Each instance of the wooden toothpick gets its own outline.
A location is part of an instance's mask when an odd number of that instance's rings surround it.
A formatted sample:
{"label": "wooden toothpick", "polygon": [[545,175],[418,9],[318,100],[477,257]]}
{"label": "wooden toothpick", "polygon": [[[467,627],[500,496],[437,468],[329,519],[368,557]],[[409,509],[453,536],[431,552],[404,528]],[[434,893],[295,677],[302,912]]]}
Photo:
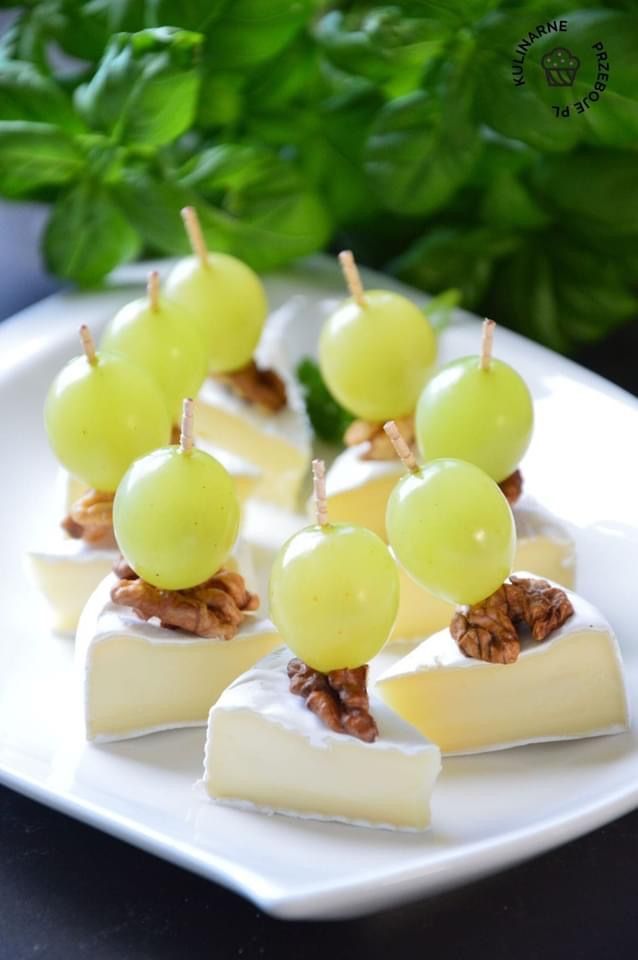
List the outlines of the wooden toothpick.
{"label": "wooden toothpick", "polygon": [[317,524],[321,526],[327,525],[328,521],[327,499],[325,477],[325,462],[319,458],[312,461],[313,483],[313,494],[315,506]]}
{"label": "wooden toothpick", "polygon": [[363,287],[359,272],[352,251],[346,250],[339,253],[339,260],[347,286],[351,296],[359,306],[366,307],[366,301]]}
{"label": "wooden toothpick", "polygon": [[82,346],[87,359],[91,365],[95,365],[97,362],[97,358],[94,340],[90,331],[87,325],[84,324],[80,326],[79,334]]}
{"label": "wooden toothpick", "polygon": [[483,370],[489,370],[492,356],[493,338],[495,325],[495,321],[487,318],[483,321],[482,330],[482,335],[480,359],[480,368]]}
{"label": "wooden toothpick", "polygon": [[418,465],[415,456],[396,425],[395,421],[392,420],[385,423],[383,428],[394,448],[397,455],[408,470],[415,473],[418,469]]}
{"label": "wooden toothpick", "polygon": [[195,209],[189,206],[182,209],[181,214],[189,239],[193,252],[198,258],[203,267],[209,267],[208,252],[198,216]]}
{"label": "wooden toothpick", "polygon": [[192,398],[184,398],[183,403],[180,440],[180,448],[183,453],[190,453],[193,448],[193,434],[194,406]]}
{"label": "wooden toothpick", "polygon": [[147,284],[147,290],[149,301],[151,311],[157,313],[159,310],[160,277],[159,276],[159,272],[154,270],[149,273]]}

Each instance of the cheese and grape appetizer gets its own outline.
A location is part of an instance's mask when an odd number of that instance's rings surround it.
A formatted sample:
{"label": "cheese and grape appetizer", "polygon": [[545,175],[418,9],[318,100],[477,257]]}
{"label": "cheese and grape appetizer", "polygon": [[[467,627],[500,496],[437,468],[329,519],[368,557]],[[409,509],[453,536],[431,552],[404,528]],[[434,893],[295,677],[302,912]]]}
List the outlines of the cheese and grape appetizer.
{"label": "cheese and grape appetizer", "polygon": [[[574,583],[575,551],[571,536],[563,525],[527,496],[521,497],[522,479],[517,467],[530,442],[533,424],[533,407],[528,388],[515,370],[491,355],[493,322],[485,321],[481,354],[454,361],[437,372],[426,384],[417,401],[415,423],[410,417],[399,421],[400,429],[413,446],[416,441],[424,461],[448,456],[477,464],[499,484],[514,507],[517,536],[516,567],[533,571],[569,586]],[[364,523],[385,537],[385,511],[388,498],[402,470],[378,425],[358,423],[351,427],[348,438],[353,444],[336,459],[327,477],[331,514],[338,518]],[[413,642],[443,628],[450,619],[451,609],[447,602],[430,595],[403,574],[401,581],[401,605],[394,638]]]}
{"label": "cheese and grape appetizer", "polygon": [[269,338],[261,336],[267,314],[267,303],[264,288],[256,274],[245,264],[232,256],[208,252],[194,209],[186,208],[182,214],[195,255],[179,262],[167,278],[166,293],[168,298],[187,309],[196,320],[207,347],[209,377],[205,381],[196,402],[198,429],[203,437],[255,465],[263,474],[254,495],[288,508],[296,507],[300,486],[310,459],[311,435],[299,389],[284,364],[278,363],[277,352]]}
{"label": "cheese and grape appetizer", "polygon": [[104,579],[89,600],[79,621],[76,645],[83,686],[87,740],[120,740],[175,727],[204,725],[210,708],[224,687],[280,642],[272,623],[256,615],[259,603],[230,556],[239,529],[240,507],[231,476],[214,457],[192,445],[192,401],[185,401],[180,444],[161,447],[133,462],[118,487],[113,507],[115,537],[124,558],[115,572]]}
{"label": "cheese and grape appetizer", "polygon": [[[122,357],[105,351],[96,352],[89,330],[84,326],[80,331],[84,352],[69,362],[55,378],[48,392],[45,407],[45,423],[50,444],[65,472],[66,481],[61,496],[60,510],[63,530],[50,537],[49,543],[28,553],[28,562],[35,581],[50,607],[53,628],[60,633],[73,633],[83,606],[95,587],[111,569],[118,556],[112,530],[112,502],[117,484],[133,460],[167,441],[170,433],[170,420],[161,390],[146,371]],[[66,502],[71,487],[73,491],[72,502]]]}
{"label": "cheese and grape appetizer", "polygon": [[367,663],[386,643],[398,605],[398,578],[395,564],[384,542],[369,530],[352,525],[327,523],[322,462],[314,461],[317,523],[295,534],[281,549],[273,566],[270,589],[271,615],[288,647],[269,656],[229,687],[211,710],[206,750],[204,784],[211,797],[228,804],[302,817],[402,829],[423,829],[428,826],[430,795],[441,764],[438,750],[379,702],[369,703],[367,692]]}
{"label": "cheese and grape appetizer", "polygon": [[395,553],[410,575],[434,595],[456,606],[448,628],[428,639],[377,679],[377,693],[408,722],[439,744],[444,753],[468,753],[554,739],[565,739],[624,731],[628,724],[628,707],[618,646],[609,624],[587,602],[552,583],[525,573],[510,575],[514,549],[514,522],[506,499],[492,478],[473,464],[453,459],[438,459],[420,468],[393,423],[386,426],[408,471],[393,491],[387,507],[387,530]]}
{"label": "cheese and grape appetizer", "polygon": [[[173,423],[178,424],[181,417],[183,397],[196,395],[205,380],[208,370],[208,342],[194,318],[198,316],[161,294],[159,276],[156,270],[149,273],[146,296],[125,305],[108,324],[101,340],[102,349],[125,357],[151,374],[162,391]],[[262,475],[257,467],[203,438],[197,437],[197,446],[206,450],[219,460],[233,477],[238,495],[242,502],[254,493]]]}

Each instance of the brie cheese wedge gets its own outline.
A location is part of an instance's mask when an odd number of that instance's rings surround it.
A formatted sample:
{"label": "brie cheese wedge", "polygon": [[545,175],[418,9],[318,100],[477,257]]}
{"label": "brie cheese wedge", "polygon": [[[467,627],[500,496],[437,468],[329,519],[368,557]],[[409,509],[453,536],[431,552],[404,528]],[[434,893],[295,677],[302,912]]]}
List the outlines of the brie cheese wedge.
{"label": "brie cheese wedge", "polygon": [[260,470],[262,474],[253,495],[288,509],[294,509],[298,502],[301,486],[307,474],[312,451],[312,433],[299,386],[290,367],[289,360],[282,344],[280,327],[271,320],[264,331],[256,356],[258,366],[275,370],[286,384],[287,406],[280,411],[272,412],[249,403],[234,394],[229,387],[211,377],[206,380],[196,401],[195,421],[198,433],[205,439],[246,460]]}
{"label": "brie cheese wedge", "polygon": [[[357,523],[370,529],[386,540],[385,515],[388,496],[406,470],[399,460],[377,461],[361,459],[369,444],[363,443],[344,450],[335,460],[326,476],[329,517],[335,522]],[[565,526],[525,494],[512,508],[517,530],[517,545],[514,568],[528,569],[538,576],[556,581],[563,586],[573,587],[575,574],[575,549],[573,541]],[[453,605],[435,597],[412,580],[400,567],[400,601],[397,619],[391,640],[413,642],[448,626],[454,611]]]}
{"label": "brie cheese wedge", "polygon": [[379,729],[379,738],[372,744],[328,729],[307,707],[304,699],[291,693],[286,668],[293,654],[285,647],[270,654],[227,688],[210,712],[205,756],[204,785],[209,795],[218,801],[238,807],[305,818],[343,821],[351,824],[409,830],[424,830],[430,823],[430,796],[441,765],[439,748],[428,741],[379,701],[371,701],[371,710]]}
{"label": "brie cheese wedge", "polygon": [[125,739],[167,729],[205,725],[211,705],[231,682],[281,642],[275,628],[269,620],[248,614],[233,640],[198,637],[183,631],[163,628],[155,621],[143,621],[131,609],[111,603],[110,592],[117,578],[110,574],[98,586],[83,610],[77,630],[76,654],[83,693],[85,732],[88,740],[105,741]]}
{"label": "brie cheese wedge", "polygon": [[[566,591],[575,611],[565,624],[540,643],[524,637],[517,661],[508,665],[490,663],[464,656],[447,627],[426,640],[379,677],[374,691],[396,712],[439,745],[444,754],[466,754],[553,740],[571,739],[622,732],[629,726],[629,709],[618,643],[608,622],[590,603],[572,592]],[[530,573],[518,573],[519,577],[529,577]]]}
{"label": "brie cheese wedge", "polygon": [[33,580],[46,602],[50,612],[52,630],[64,634],[74,634],[82,609],[95,588],[111,571],[120,553],[112,548],[98,548],[88,545],[84,541],[64,537],[61,532],[49,545],[26,553],[26,561]]}

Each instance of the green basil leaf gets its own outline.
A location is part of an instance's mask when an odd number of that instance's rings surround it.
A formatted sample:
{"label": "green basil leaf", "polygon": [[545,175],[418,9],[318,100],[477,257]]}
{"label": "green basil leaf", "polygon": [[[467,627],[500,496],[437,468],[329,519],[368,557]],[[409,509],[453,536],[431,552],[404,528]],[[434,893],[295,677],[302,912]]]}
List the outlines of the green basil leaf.
{"label": "green basil leaf", "polygon": [[317,437],[331,444],[342,444],[344,435],[348,427],[353,421],[354,417],[344,409],[332,395],[324,382],[317,363],[309,358],[305,358],[299,364],[296,371],[297,377],[300,382],[308,416],[314,431]]}
{"label": "green basil leaf", "polygon": [[467,25],[472,26],[481,18],[485,16],[490,12],[501,5],[502,0],[421,0],[414,4],[424,15],[438,18],[443,22],[457,28]]}
{"label": "green basil leaf", "polygon": [[85,161],[83,154],[71,137],[52,125],[17,121],[0,121],[0,193],[9,197],[20,197],[35,193],[42,187],[67,183],[81,173]]}
{"label": "green basil leaf", "polygon": [[184,166],[180,174],[180,182],[187,187],[192,187],[209,194],[226,189],[239,189],[255,180],[268,174],[271,168],[272,154],[265,148],[261,148],[254,145],[232,144],[225,143],[201,151]]}
{"label": "green basil leaf", "polygon": [[229,5],[229,0],[149,0],[146,25],[160,27],[169,23],[191,31],[205,33]]}
{"label": "green basil leaf", "polygon": [[130,144],[161,145],[173,141],[190,127],[194,119],[201,77],[198,64],[202,43],[201,35],[170,28],[144,30],[134,34],[119,34],[113,38],[95,74],[89,83],[76,91],[76,105],[91,127],[111,134],[116,141]]}
{"label": "green basil leaf", "polygon": [[202,212],[202,225],[206,236],[211,238],[211,247],[224,241],[228,251],[246,260],[256,269],[271,269],[322,248],[330,236],[331,222],[322,202],[293,167],[273,155],[269,163],[254,177],[237,188],[221,193],[217,190],[205,194],[210,203]]}
{"label": "green basil leaf", "polygon": [[205,129],[220,127],[227,127],[235,124],[241,119],[245,101],[243,90],[243,78],[241,73],[223,72],[225,73],[208,73],[203,76],[199,92],[196,121],[196,126]]}
{"label": "green basil leaf", "polygon": [[[325,83],[321,73],[319,52],[316,44],[310,36],[300,33],[274,59],[256,67],[246,79],[245,92],[245,105],[259,104],[259,113],[287,109],[291,105],[306,107],[310,103],[316,102],[323,94]],[[250,121],[251,109],[246,119]]]}
{"label": "green basil leaf", "polygon": [[564,107],[572,102],[570,88],[548,86],[540,61],[543,55],[557,45],[555,33],[536,40],[526,52],[524,60],[524,84],[516,86],[512,76],[512,60],[518,57],[516,47],[541,20],[540,12],[530,21],[530,13],[517,10],[495,15],[479,26],[477,33],[477,105],[484,122],[507,137],[520,140],[538,149],[548,151],[567,151],[583,138],[584,128],[573,119],[556,117],[552,106]]}
{"label": "green basil leaf", "polygon": [[32,63],[10,60],[0,60],[0,120],[19,120],[46,123],[58,126],[70,131],[80,131],[85,128],[80,119],[75,113],[69,99],[55,81],[44,75]]}
{"label": "green basil leaf", "polygon": [[445,205],[470,175],[480,153],[481,143],[477,130],[463,113],[447,109],[445,101],[425,92],[418,92],[393,101],[383,108],[375,121],[365,149],[365,168],[378,195],[388,209],[410,215],[432,213]]}
{"label": "green basil leaf", "polygon": [[444,291],[431,298],[428,302],[424,311],[431,325],[437,333],[441,332],[448,326],[451,321],[454,311],[460,305],[462,298],[461,291],[457,289],[453,288]]}
{"label": "green basil leaf", "polygon": [[58,12],[51,26],[51,32],[64,51],[79,60],[97,62],[102,57],[112,35],[122,32],[133,32],[141,30],[147,25],[145,21],[147,4],[146,0],[88,0],[88,2],[78,2],[63,0],[58,5]]}
{"label": "green basil leaf", "polygon": [[387,91],[397,96],[410,92],[416,87],[427,63],[440,53],[451,34],[451,30],[439,20],[415,14],[414,5],[407,5],[408,9],[392,6],[357,9],[347,12],[333,9],[318,22],[315,33],[319,46],[335,65],[344,71],[368,78],[376,84],[384,85]]}
{"label": "green basil leaf", "polygon": [[564,214],[573,227],[578,223],[590,233],[600,229],[606,234],[621,235],[638,233],[638,194],[635,155],[628,151],[599,150],[588,148],[564,156],[544,158],[534,179],[548,201]]}
{"label": "green basil leaf", "polygon": [[575,103],[590,95],[597,80],[598,67],[597,54],[592,48],[595,43],[602,42],[608,57],[609,71],[606,90],[581,114],[576,113],[570,120],[583,125],[585,139],[592,143],[620,147],[634,147],[638,142],[638,61],[636,39],[638,35],[638,15],[635,10],[631,15],[602,10],[580,11],[569,16],[569,35],[574,37],[573,45],[582,61],[571,90],[571,101]]}
{"label": "green basil leaf", "polygon": [[463,304],[470,308],[475,307],[482,299],[490,282],[494,262],[516,249],[520,242],[515,233],[486,228],[469,229],[464,226],[442,226],[431,229],[402,255],[389,264],[389,269],[403,280],[427,291],[436,292],[452,287],[459,289]]}
{"label": "green basil leaf", "polygon": [[505,228],[536,229],[547,225],[553,219],[538,200],[521,180],[509,172],[501,172],[494,175],[481,201],[481,215],[486,222]]}
{"label": "green basil leaf", "polygon": [[83,286],[97,283],[117,265],[135,256],[140,249],[137,235],[107,191],[99,185],[88,181],[81,181],[58,200],[54,207],[44,235],[44,252],[48,268],[57,275],[71,280]]}
{"label": "green basil leaf", "polygon": [[316,125],[302,141],[301,153],[305,171],[321,193],[337,225],[348,226],[367,223],[381,211],[381,205],[368,178],[362,175],[365,144],[374,120],[384,101],[378,91],[369,88],[356,90],[322,101],[316,110]]}
{"label": "green basil leaf", "polygon": [[580,239],[553,227],[551,232],[532,237],[509,258],[502,261],[496,267],[490,295],[485,304],[485,310],[500,321],[540,340],[553,348],[564,351],[581,341],[598,339],[637,313],[638,298],[632,288],[634,274],[626,271],[624,264],[610,262],[608,258],[593,251]]}
{"label": "green basil leaf", "polygon": [[306,23],[313,11],[315,0],[235,0],[225,10],[223,16],[214,23],[207,32],[206,61],[217,70],[229,70],[253,67],[271,59],[285,48]]}
{"label": "green basil leaf", "polygon": [[184,187],[161,179],[144,170],[129,170],[124,172],[120,182],[113,187],[113,194],[130,223],[135,227],[145,244],[150,250],[172,255],[189,253],[190,249],[180,212],[183,207],[190,205],[199,206],[201,199],[198,195]]}

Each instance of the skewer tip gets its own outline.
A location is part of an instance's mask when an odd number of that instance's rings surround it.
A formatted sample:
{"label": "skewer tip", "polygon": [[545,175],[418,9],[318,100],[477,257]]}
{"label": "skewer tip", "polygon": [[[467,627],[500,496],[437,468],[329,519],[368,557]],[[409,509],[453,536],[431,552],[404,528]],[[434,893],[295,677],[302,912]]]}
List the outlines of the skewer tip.
{"label": "skewer tip", "polygon": [[351,250],[344,250],[339,253],[338,257],[342,270],[350,295],[360,307],[365,307],[367,302],[365,296],[363,286],[357,265],[353,254]]}
{"label": "skewer tip", "polygon": [[495,321],[485,318],[482,327],[481,352],[480,355],[480,368],[483,370],[488,370],[490,366],[492,355],[493,341],[495,325]]}
{"label": "skewer tip", "polygon": [[96,365],[97,359],[95,344],[90,329],[86,324],[82,324],[79,330],[79,334],[83,350],[88,361],[92,365]]}
{"label": "skewer tip", "polygon": [[192,398],[185,398],[183,402],[180,439],[180,448],[183,453],[189,453],[193,449],[194,419],[194,404]]}
{"label": "skewer tip", "polygon": [[399,458],[407,469],[411,472],[416,472],[419,468],[414,454],[401,433],[394,420],[385,423],[383,429],[390,440]]}
{"label": "skewer tip", "polygon": [[313,484],[313,493],[316,515],[316,519],[319,526],[325,526],[328,522],[327,499],[325,477],[325,462],[321,459],[314,459],[312,462]]}
{"label": "skewer tip", "polygon": [[209,267],[208,252],[199,219],[195,208],[191,206],[187,206],[181,210],[181,214],[190,243],[193,251],[203,267]]}

